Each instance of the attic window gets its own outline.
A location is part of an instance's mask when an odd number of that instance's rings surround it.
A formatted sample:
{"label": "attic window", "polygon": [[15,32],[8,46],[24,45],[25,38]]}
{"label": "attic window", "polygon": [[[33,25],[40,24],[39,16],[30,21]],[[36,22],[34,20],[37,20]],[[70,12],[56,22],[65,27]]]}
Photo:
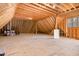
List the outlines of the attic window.
{"label": "attic window", "polygon": [[67,25],[69,28],[74,27],[79,27],[79,17],[74,17],[76,18],[69,18],[68,20],[68,24]]}

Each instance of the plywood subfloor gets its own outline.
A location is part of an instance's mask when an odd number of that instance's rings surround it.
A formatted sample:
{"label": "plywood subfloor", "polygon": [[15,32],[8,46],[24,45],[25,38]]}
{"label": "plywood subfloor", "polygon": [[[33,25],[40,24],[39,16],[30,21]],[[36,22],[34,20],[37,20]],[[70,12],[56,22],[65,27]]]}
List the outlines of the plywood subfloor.
{"label": "plywood subfloor", "polygon": [[3,48],[4,49],[6,54],[4,55],[9,56],[57,56],[55,55],[59,56],[62,55],[67,56],[65,55],[70,56],[75,55],[79,55],[79,41],[78,40],[61,37],[60,39],[53,39],[53,36],[41,34],[36,35],[30,34],[19,34],[21,35],[11,36],[0,36],[0,48]]}

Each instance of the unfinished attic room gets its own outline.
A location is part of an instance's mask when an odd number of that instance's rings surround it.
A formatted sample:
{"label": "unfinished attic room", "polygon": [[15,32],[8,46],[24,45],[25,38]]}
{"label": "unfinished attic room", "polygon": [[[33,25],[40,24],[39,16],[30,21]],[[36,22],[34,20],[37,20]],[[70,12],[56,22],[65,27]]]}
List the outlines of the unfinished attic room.
{"label": "unfinished attic room", "polygon": [[0,56],[79,56],[79,3],[0,3]]}

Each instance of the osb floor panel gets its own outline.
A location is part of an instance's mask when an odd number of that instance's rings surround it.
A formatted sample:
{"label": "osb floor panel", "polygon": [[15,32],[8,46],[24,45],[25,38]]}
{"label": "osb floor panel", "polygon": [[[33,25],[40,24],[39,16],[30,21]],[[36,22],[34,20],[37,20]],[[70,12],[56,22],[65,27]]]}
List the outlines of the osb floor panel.
{"label": "osb floor panel", "polygon": [[42,34],[35,35],[31,34],[19,34],[21,35],[11,36],[0,36],[0,48],[3,48],[5,51],[5,55],[8,56],[74,56],[74,55],[78,56],[79,54],[79,41],[78,40],[61,37],[60,39],[53,39],[53,36]]}

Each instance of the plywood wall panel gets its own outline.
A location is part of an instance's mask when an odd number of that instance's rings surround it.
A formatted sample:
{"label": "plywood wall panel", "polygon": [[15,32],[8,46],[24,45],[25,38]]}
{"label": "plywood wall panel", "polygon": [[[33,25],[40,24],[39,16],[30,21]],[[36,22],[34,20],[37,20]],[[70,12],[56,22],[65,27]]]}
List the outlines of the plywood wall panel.
{"label": "plywood wall panel", "polygon": [[6,7],[10,7],[7,9],[3,9],[5,10],[5,14],[4,12],[0,17],[0,29],[8,23],[12,18],[14,16],[16,4],[10,4]]}
{"label": "plywood wall panel", "polygon": [[79,28],[77,28],[76,32],[77,30],[77,39],[79,39]]}
{"label": "plywood wall panel", "polygon": [[[37,22],[40,24],[38,27],[40,27],[40,30],[42,32],[48,33],[48,34],[51,33],[51,32],[54,28],[55,26],[54,18],[53,17],[48,17],[44,19]],[[41,26],[40,26],[41,25]]]}
{"label": "plywood wall panel", "polygon": [[28,20],[26,20],[14,18],[12,21],[12,25],[18,32],[23,33],[29,33],[33,31],[33,28],[32,28],[34,24],[34,21]]}
{"label": "plywood wall panel", "polygon": [[[58,26],[61,30],[62,29],[67,36],[67,37],[71,38],[75,38],[75,39],[79,38],[79,27],[77,27],[69,28],[68,26],[66,30],[66,19],[62,20],[58,25]],[[67,32],[66,33],[66,31],[67,31]]]}

